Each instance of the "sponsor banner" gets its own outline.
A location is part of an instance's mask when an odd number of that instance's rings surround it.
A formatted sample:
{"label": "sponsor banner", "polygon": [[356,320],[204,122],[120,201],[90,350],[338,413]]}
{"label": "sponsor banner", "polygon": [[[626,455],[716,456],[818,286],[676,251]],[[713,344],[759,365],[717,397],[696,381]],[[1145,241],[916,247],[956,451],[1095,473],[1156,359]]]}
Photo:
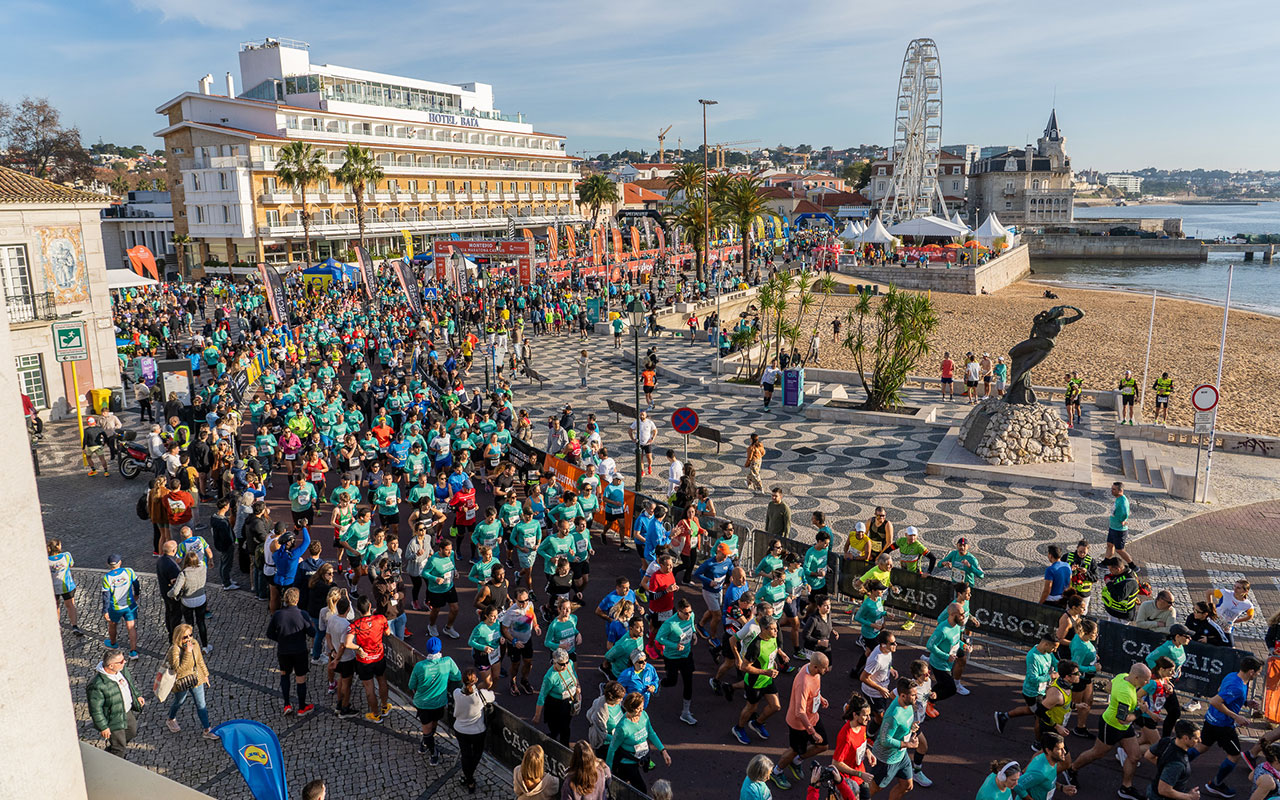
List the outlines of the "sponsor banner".
{"label": "sponsor banner", "polygon": [[419,318],[424,315],[421,293],[416,278],[412,273],[408,264],[401,260],[396,260],[392,266],[398,278],[411,311]]}
{"label": "sponsor banner", "polygon": [[552,226],[547,226],[548,248],[548,257],[549,261],[556,261],[559,257],[559,236],[556,228]]}
{"label": "sponsor banner", "polygon": [[615,258],[621,258],[623,253],[623,243],[620,229],[615,227],[610,230],[612,241],[612,247]]}
{"label": "sponsor banner", "polygon": [[360,267],[361,274],[367,295],[372,298],[374,294],[373,288],[376,283],[376,278],[373,271],[373,262],[366,248],[358,245],[355,250]]}
{"label": "sponsor banner", "polygon": [[258,266],[260,275],[262,279],[271,315],[274,322],[279,323],[283,321],[285,313],[285,296],[284,287],[279,275],[275,270],[264,263],[259,263]]}
{"label": "sponsor banner", "polygon": [[566,250],[569,259],[577,259],[576,242],[576,232],[570,228],[566,241]]}
{"label": "sponsor banner", "polygon": [[631,248],[633,253],[639,254],[641,250],[640,244],[639,231],[634,225],[630,227],[630,232]]}
{"label": "sponsor banner", "polygon": [[[980,624],[976,632],[1009,640],[1024,648],[1033,647],[1043,634],[1055,632],[1062,609],[975,588],[971,592],[970,613]],[[1166,640],[1166,636],[1101,617],[1093,619],[1099,623],[1099,635],[1096,644],[1100,673],[1117,674],[1124,672]],[[953,596],[951,581],[894,568],[891,582],[896,591],[887,594],[885,600],[887,606],[937,619]],[[1177,687],[1205,696],[1212,696],[1224,676],[1236,670],[1246,652],[1229,648],[1192,643],[1186,647],[1187,660]],[[872,566],[865,562],[852,562],[840,577],[841,593],[856,597],[852,582]]]}
{"label": "sponsor banner", "polygon": [[666,248],[665,237],[663,229],[660,225],[655,228],[659,252],[664,251]]}
{"label": "sponsor banner", "polygon": [[[435,256],[443,252],[446,256],[455,248],[464,255],[497,256],[518,256],[531,254],[529,239],[504,240],[460,240],[440,241],[436,242],[434,248]],[[530,232],[529,238],[533,238]]]}

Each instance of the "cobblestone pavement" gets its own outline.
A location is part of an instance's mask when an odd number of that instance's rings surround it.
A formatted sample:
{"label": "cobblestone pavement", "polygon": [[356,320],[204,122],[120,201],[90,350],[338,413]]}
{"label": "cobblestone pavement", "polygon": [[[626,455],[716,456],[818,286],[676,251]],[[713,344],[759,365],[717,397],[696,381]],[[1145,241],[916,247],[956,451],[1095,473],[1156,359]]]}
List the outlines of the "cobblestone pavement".
{"label": "cobblestone pavement", "polygon": [[[1073,543],[1081,537],[1103,544],[1112,500],[1106,490],[1055,490],[928,476],[925,470],[928,459],[945,434],[944,427],[868,425],[835,426],[805,419],[782,405],[779,391],[771,411],[762,411],[758,397],[714,394],[707,387],[678,384],[660,377],[651,416],[659,428],[653,476],[644,477],[645,488],[660,494],[665,492],[665,448],[674,448],[681,457],[683,438],[670,431],[670,413],[683,404],[696,408],[702,423],[722,430],[726,442],[717,457],[714,445],[691,437],[688,455],[721,514],[762,525],[766,500],[747,491],[741,464],[748,433],[758,432],[767,449],[761,476],[765,486],[783,485],[798,536],[811,539],[810,512],[822,510],[836,533],[846,533],[856,520],[867,520],[876,505],[885,505],[899,532],[907,525],[917,525],[925,542],[941,555],[951,548],[955,537],[969,537],[994,589],[1037,579],[1043,568],[1043,547],[1050,542]],[[538,338],[534,346],[536,368],[546,379],[544,386],[530,393],[527,382],[517,387],[537,425],[570,401],[581,421],[587,412],[596,412],[604,440],[633,484],[632,448],[626,435],[629,421],[617,419],[603,404],[607,397],[634,405],[633,371],[607,338],[593,337],[586,345],[568,336]],[[1158,493],[1133,496],[1134,538],[1193,513],[1196,506]],[[641,350],[657,344],[662,364],[691,372],[710,358],[710,348],[664,339],[641,341]],[[579,387],[576,364],[577,350],[590,351],[592,367],[588,390]],[[967,414],[967,405],[946,406],[948,415]],[[624,339],[624,353],[629,358],[632,347]]]}
{"label": "cobblestone pavement", "polygon": [[[217,610],[208,623],[213,652],[206,657],[212,680],[206,696],[212,725],[236,718],[258,719],[272,726],[280,738],[290,786],[297,789],[318,776],[326,779],[330,797],[410,800],[509,797],[511,775],[486,758],[477,773],[478,793],[470,796],[461,785],[455,741],[444,731],[436,736],[443,763],[433,768],[418,752],[418,723],[411,706],[398,705],[383,723],[336,719],[325,685],[324,667],[312,666],[308,697],[317,710],[307,717],[282,716],[274,644],[264,638],[266,607],[243,591],[224,592],[210,584],[210,607]],[[141,713],[138,738],[129,746],[129,760],[212,796],[229,800],[251,799],[245,783],[217,741],[202,740],[193,703],[188,702],[176,717],[183,730],[175,735],[165,728],[167,705],[151,701]],[[64,626],[63,643],[79,733],[85,741],[100,742],[89,716],[84,691],[102,654],[107,625],[96,612],[100,603],[96,587],[102,571],[76,569],[77,600],[86,637],[75,637]],[[136,683],[150,701],[150,686],[167,649],[158,590],[153,576],[141,575],[144,599],[138,624],[140,659],[129,664]],[[363,699],[353,701],[363,711]]]}

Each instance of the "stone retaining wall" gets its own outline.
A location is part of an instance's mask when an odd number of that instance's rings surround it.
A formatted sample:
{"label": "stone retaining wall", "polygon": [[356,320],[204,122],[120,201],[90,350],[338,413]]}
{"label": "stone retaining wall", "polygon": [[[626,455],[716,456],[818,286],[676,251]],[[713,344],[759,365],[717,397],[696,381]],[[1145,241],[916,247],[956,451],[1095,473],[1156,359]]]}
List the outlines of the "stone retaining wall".
{"label": "stone retaining wall", "polygon": [[949,266],[936,263],[924,268],[889,265],[874,266],[870,265],[840,266],[840,272],[856,278],[885,285],[892,284],[900,288],[924,291],[937,291],[965,294],[993,293],[1025,277],[1030,274],[1030,255],[1027,247],[1021,245],[979,267]]}

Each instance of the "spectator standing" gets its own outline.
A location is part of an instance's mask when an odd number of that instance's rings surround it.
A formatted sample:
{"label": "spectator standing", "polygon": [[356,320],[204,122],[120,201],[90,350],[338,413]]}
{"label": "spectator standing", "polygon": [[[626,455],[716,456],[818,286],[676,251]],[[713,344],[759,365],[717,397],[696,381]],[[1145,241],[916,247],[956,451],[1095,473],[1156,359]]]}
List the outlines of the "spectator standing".
{"label": "spectator standing", "polygon": [[145,701],[139,692],[127,665],[124,651],[109,647],[86,688],[87,703],[92,721],[102,739],[107,742],[107,751],[122,758],[126,757],[126,746],[137,734],[137,713],[143,709]]}
{"label": "spectator standing", "polygon": [[1139,606],[1133,623],[1135,627],[1151,630],[1161,633],[1168,633],[1174,623],[1176,612],[1174,608],[1174,598],[1169,590],[1160,590],[1155,597],[1144,602]]}
{"label": "spectator standing", "polygon": [[568,770],[562,783],[562,791],[561,800],[606,800],[608,787],[612,774],[608,767],[596,755],[587,741],[580,740],[574,743]]}
{"label": "spectator standing", "polygon": [[[295,707],[290,701],[290,675],[294,676],[298,703],[297,716],[304,716],[314,710],[314,705],[307,701],[307,677],[309,670],[309,652],[307,637],[314,633],[314,625],[309,615],[298,607],[299,593],[298,588],[290,586],[282,595],[283,607],[272,614],[266,633],[267,637],[277,643],[277,657],[280,674],[280,687],[284,706],[282,712],[286,715],[294,712]],[[362,597],[361,602],[367,604],[367,599]]]}
{"label": "spectator standing", "polygon": [[560,781],[545,770],[545,755],[541,746],[534,744],[526,750],[521,763],[513,771],[513,788],[515,800],[558,800],[560,792]]}
{"label": "spectator standing", "polygon": [[484,754],[486,731],[484,715],[485,707],[495,702],[494,692],[478,687],[478,675],[475,669],[469,669],[462,672],[462,686],[453,690],[454,708],[453,730],[458,743],[463,786],[473,795],[476,791],[475,771]]}
{"label": "spectator standing", "polygon": [[789,507],[783,500],[783,492],[780,487],[776,486],[771,488],[771,499],[766,509],[765,520],[765,530],[768,536],[780,539],[790,538],[791,520],[791,511]]}
{"label": "spectator standing", "polygon": [[207,566],[201,551],[192,549],[186,552],[181,564],[181,569],[167,595],[179,603],[182,619],[189,625],[194,624],[198,628],[201,643],[206,654],[212,651],[212,647],[209,643],[206,622],[207,593],[205,588],[207,579]]}
{"label": "spectator standing", "polygon": [[170,732],[178,733],[181,729],[175,717],[188,698],[194,700],[197,714],[202,726],[203,738],[214,740],[219,738],[212,733],[207,709],[206,689],[209,685],[209,673],[200,648],[197,644],[190,624],[182,623],[175,628],[172,638],[172,643],[166,658],[166,667],[174,673],[173,697],[167,715],[166,726]]}

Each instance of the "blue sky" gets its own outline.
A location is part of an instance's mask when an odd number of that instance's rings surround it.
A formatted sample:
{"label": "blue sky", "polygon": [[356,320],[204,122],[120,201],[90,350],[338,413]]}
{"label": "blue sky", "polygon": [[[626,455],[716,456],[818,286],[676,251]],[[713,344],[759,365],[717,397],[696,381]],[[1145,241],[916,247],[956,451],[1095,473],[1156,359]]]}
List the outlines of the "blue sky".
{"label": "blue sky", "polygon": [[1277,0],[1006,2],[967,0],[858,0],[586,2],[582,0],[464,3],[307,0],[134,0],[109,4],[98,0],[5,0],[0,11],[8,52],[0,78],[0,99],[13,102],[25,94],[49,97],[86,138],[159,147],[150,134],[164,124],[153,108],[212,72],[216,91],[228,69],[238,76],[238,43],[275,35],[310,41],[313,60],[450,82],[491,82],[501,110],[526,112],[538,130],[568,135],[570,151],[612,151],[626,147],[655,149],[658,129],[673,124],[668,144],[701,142],[699,96],[717,99],[709,120],[709,140],[843,146],[890,142],[898,70],[907,41],[924,35],[936,39],[942,57],[945,143],[1017,145],[1038,137],[1055,99],[1075,168],[1132,169],[1148,166],[1280,170],[1274,131],[1280,126],[1280,52],[1273,37],[1280,24]]}

